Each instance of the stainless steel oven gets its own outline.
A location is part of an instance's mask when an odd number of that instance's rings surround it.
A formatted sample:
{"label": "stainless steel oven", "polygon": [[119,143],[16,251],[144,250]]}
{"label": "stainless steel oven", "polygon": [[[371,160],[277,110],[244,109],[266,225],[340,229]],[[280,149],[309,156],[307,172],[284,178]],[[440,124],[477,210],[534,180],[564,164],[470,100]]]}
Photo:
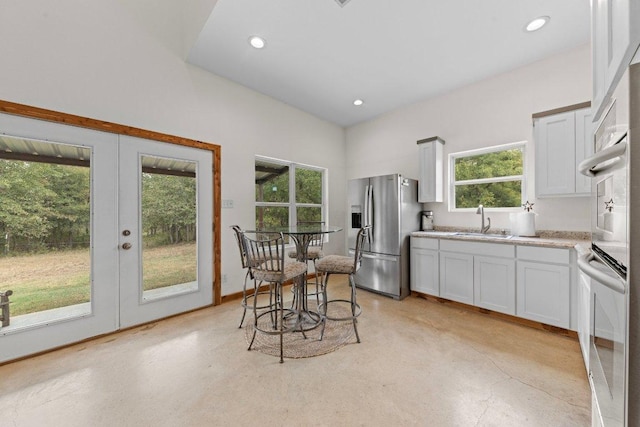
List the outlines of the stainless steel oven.
{"label": "stainless steel oven", "polygon": [[628,261],[628,240],[627,236],[628,218],[628,199],[627,195],[628,183],[628,151],[627,124],[620,123],[618,103],[617,99],[609,109],[595,133],[594,139],[595,155],[581,164],[581,171],[592,178],[592,246],[595,253],[621,276],[626,277]]}
{"label": "stainless steel oven", "polygon": [[628,322],[627,293],[627,282],[615,272],[604,262],[593,253],[579,260],[579,268],[590,277],[591,296],[590,301],[591,318],[590,331],[589,378],[594,398],[594,403],[597,407],[595,413],[600,419],[602,426],[625,426],[626,382],[627,326]]}
{"label": "stainless steel oven", "polygon": [[578,267],[590,278],[590,325],[589,378],[594,398],[594,416],[600,417],[601,425],[608,426],[626,426],[627,394],[629,288],[628,283],[629,241],[628,235],[629,219],[629,188],[628,101],[622,93],[611,105],[594,134],[594,155],[580,164],[579,171],[592,178],[591,210],[592,234],[591,253],[578,259]]}

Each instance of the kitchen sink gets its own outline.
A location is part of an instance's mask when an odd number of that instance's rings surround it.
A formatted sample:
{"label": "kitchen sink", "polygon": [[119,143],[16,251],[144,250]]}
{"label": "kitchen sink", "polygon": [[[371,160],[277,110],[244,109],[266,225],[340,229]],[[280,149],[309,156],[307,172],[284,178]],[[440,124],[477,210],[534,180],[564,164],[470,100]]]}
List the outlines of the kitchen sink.
{"label": "kitchen sink", "polygon": [[463,236],[482,238],[492,238],[505,239],[509,239],[513,237],[512,235],[500,234],[485,233],[473,232],[455,232],[454,235]]}

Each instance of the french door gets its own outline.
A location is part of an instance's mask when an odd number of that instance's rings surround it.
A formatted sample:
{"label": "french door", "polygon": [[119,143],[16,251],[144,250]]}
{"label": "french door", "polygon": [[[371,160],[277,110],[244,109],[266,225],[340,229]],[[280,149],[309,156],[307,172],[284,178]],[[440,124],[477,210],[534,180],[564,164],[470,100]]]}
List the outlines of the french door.
{"label": "french door", "polygon": [[0,113],[0,293],[11,290],[9,316],[0,327],[0,362],[17,358],[211,304],[213,296],[212,249],[212,153],[206,150],[158,142]]}
{"label": "french door", "polygon": [[188,147],[161,143],[132,137],[121,136],[119,162],[120,187],[119,192],[119,245],[120,327],[127,327],[186,311],[212,303],[212,177],[212,159],[211,152]]}

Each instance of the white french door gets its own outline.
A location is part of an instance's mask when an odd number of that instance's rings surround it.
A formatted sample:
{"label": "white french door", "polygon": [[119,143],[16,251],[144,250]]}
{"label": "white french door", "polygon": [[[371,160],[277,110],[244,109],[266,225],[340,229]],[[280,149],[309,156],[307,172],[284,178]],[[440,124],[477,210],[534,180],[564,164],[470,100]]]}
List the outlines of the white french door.
{"label": "white french door", "polygon": [[[212,152],[199,149],[122,136],[120,145],[119,174],[121,182],[119,194],[119,235],[120,327],[127,327],[186,311],[212,303],[212,162]],[[158,243],[151,234],[155,228],[166,227],[160,235],[166,240]],[[157,213],[163,213],[173,221],[172,226],[157,218]],[[142,204],[143,199],[153,199],[153,203]]]}
{"label": "white french door", "polygon": [[0,362],[14,359],[211,304],[213,296],[212,275],[212,155],[210,151],[130,137],[0,113],[0,204],[0,250],[0,292],[12,290],[9,324],[0,327]]}

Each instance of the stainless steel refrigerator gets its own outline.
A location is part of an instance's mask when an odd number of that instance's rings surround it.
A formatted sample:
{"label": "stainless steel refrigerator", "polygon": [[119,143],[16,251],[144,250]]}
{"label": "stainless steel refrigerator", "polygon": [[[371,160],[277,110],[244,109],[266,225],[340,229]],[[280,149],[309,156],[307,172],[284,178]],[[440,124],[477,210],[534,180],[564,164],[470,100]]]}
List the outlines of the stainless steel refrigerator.
{"label": "stainless steel refrigerator", "polygon": [[358,287],[383,294],[398,299],[402,299],[409,295],[409,239],[410,233],[419,229],[421,206],[418,202],[417,191],[417,181],[397,174],[350,180],[348,188],[350,216],[348,220],[348,242],[349,252],[353,253],[358,230],[363,226],[372,225],[370,234],[365,244],[361,267],[355,277],[355,282]]}

